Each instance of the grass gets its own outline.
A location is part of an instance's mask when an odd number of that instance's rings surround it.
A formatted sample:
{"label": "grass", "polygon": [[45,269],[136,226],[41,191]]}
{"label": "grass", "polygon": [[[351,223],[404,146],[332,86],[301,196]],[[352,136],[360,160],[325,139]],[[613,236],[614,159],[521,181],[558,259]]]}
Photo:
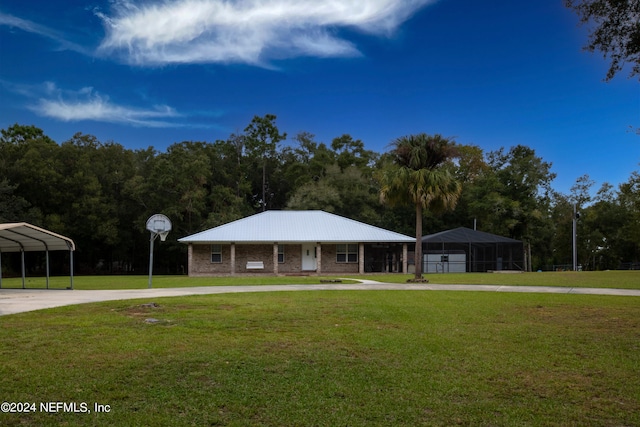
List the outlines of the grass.
{"label": "grass", "polygon": [[[215,295],[156,299],[157,307],[143,306],[144,300],[80,305],[0,317],[0,393],[4,402],[87,402],[92,410],[94,402],[111,405],[110,413],[0,414],[0,426],[81,426],[88,425],[111,426],[438,426],[463,425],[522,426],[640,426],[640,305],[637,298],[586,295],[407,291],[329,291],[319,292]],[[144,322],[153,317],[158,323]]]}
{"label": "grass", "polygon": [[[435,284],[468,284],[491,285],[532,286],[588,287],[609,288],[640,289],[640,271],[630,271],[572,272],[553,272],[510,274],[468,273],[428,274],[424,276]],[[293,284],[316,284],[325,279],[336,279],[336,276],[289,276],[255,275],[254,276],[214,277],[191,278],[187,276],[153,276],[153,288],[205,286]],[[88,290],[97,289],[143,289],[148,287],[148,276],[78,276],[74,278],[74,289]],[[394,283],[404,283],[413,275],[397,274],[373,274],[351,277]],[[43,288],[47,285],[44,277],[27,277],[26,288]],[[50,288],[65,288],[70,285],[69,277],[51,277]],[[22,288],[22,282],[20,278],[2,278],[2,288]]]}
{"label": "grass", "polygon": [[[192,277],[175,275],[171,276],[159,276],[152,277],[152,288],[174,288],[183,287],[216,286],[295,284],[320,284],[322,280],[335,280],[337,277],[301,276],[280,276],[266,275],[211,277]],[[112,276],[74,276],[74,289],[83,290],[114,289],[148,289],[148,276],[136,275],[116,275]],[[32,289],[46,287],[46,279],[42,277],[27,277],[25,281],[25,287]],[[70,284],[70,277],[50,277],[50,288],[67,288]],[[2,278],[2,288],[22,288],[22,278]],[[343,283],[356,283],[356,281],[343,280]]]}
{"label": "grass", "polygon": [[[632,289],[640,289],[640,270],[627,270],[625,271],[599,271],[577,272],[538,272],[513,274],[483,273],[455,273],[425,274],[424,277],[429,279],[430,283],[437,284],[471,284],[486,285],[531,286],[586,287]],[[381,274],[360,277],[384,282],[403,283],[413,275]]]}

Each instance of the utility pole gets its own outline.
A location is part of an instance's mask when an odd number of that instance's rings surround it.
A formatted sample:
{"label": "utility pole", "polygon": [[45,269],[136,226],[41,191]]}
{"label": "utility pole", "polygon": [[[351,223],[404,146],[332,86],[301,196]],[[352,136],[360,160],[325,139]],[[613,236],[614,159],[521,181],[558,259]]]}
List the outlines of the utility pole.
{"label": "utility pole", "polygon": [[577,271],[577,235],[576,237],[577,231],[577,220],[580,216],[577,210],[577,206],[574,202],[573,208],[572,231],[573,246],[572,244],[573,252],[573,271]]}

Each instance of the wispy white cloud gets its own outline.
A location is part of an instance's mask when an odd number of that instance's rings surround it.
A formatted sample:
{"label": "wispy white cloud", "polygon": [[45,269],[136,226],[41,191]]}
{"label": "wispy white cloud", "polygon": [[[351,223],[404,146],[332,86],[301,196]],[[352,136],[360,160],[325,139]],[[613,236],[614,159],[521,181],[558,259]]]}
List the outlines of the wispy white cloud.
{"label": "wispy white cloud", "polygon": [[223,110],[219,109],[179,112],[173,107],[162,104],[157,104],[150,107],[139,107],[112,102],[110,97],[97,91],[92,87],[84,87],[77,90],[67,90],[59,88],[55,83],[51,82],[35,85],[16,83],[0,79],[0,88],[21,96],[27,100],[24,107],[41,116],[67,122],[90,121],[119,124],[140,127],[167,128],[220,128],[221,125],[211,120],[218,119],[227,113]]}
{"label": "wispy white cloud", "polygon": [[23,31],[39,35],[52,40],[58,44],[59,49],[75,51],[89,56],[93,54],[91,50],[68,40],[65,35],[53,29],[34,22],[0,12],[0,26],[5,26],[19,29]]}
{"label": "wispy white cloud", "polygon": [[146,109],[116,104],[110,101],[109,97],[101,94],[90,87],[85,87],[75,91],[64,90],[60,89],[53,83],[48,82],[43,87],[43,93],[36,103],[29,108],[40,115],[63,121],[93,121],[123,124],[146,127],[175,127],[180,125],[166,120],[182,117],[175,109],[165,105],[157,105],[150,109]]}
{"label": "wispy white cloud", "polygon": [[[27,99],[26,108],[41,116],[67,122],[82,121],[94,121],[144,127],[209,127],[209,125],[197,125],[186,124],[188,116],[179,112],[167,105],[155,105],[150,108],[143,108],[113,103],[108,96],[102,94],[90,87],[84,87],[78,90],[64,90],[58,87],[55,83],[49,82],[39,85],[21,84],[0,80],[0,86],[9,91]],[[218,115],[223,114],[216,111]]]}
{"label": "wispy white cloud", "polygon": [[356,46],[338,35],[336,30],[348,28],[375,35],[387,36],[419,9],[437,0],[177,0],[151,4],[147,3],[139,5],[128,0],[121,0],[114,3],[113,16],[96,12],[104,21],[107,34],[100,47],[102,51],[123,53],[128,62],[140,65],[160,65],[174,63],[232,62],[265,65],[270,59],[300,56],[330,57],[361,55]]}

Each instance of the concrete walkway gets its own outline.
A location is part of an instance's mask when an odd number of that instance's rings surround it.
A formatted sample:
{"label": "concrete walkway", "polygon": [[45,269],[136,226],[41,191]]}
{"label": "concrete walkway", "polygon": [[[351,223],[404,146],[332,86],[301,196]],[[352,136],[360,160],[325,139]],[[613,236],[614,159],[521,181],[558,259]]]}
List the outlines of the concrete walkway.
{"label": "concrete walkway", "polygon": [[49,308],[78,304],[106,301],[136,299],[151,299],[155,298],[194,295],[261,292],[302,291],[343,290],[400,290],[465,291],[504,292],[575,294],[635,296],[640,296],[640,290],[596,288],[546,287],[524,286],[476,285],[403,284],[383,283],[369,280],[362,280],[356,284],[342,284],[336,283],[312,285],[271,285],[249,286],[229,286],[166,288],[122,290],[56,290],[34,289],[0,289],[0,315],[6,315]]}

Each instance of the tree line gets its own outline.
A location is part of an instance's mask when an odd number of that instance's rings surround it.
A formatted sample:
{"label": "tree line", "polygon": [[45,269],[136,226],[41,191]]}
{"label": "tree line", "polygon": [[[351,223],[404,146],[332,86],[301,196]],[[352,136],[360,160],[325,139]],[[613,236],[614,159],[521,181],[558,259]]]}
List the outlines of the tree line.
{"label": "tree line", "polygon": [[[59,144],[35,126],[17,124],[0,131],[0,222],[28,222],[74,239],[76,274],[146,273],[148,266],[149,233],[144,229],[147,218],[156,213],[168,215],[174,227],[166,242],[157,245],[154,272],[180,274],[186,271],[186,246],[177,242],[179,238],[265,210],[278,209],[320,209],[408,235],[414,235],[416,223],[415,205],[381,203],[382,177],[394,161],[394,152],[379,153],[365,148],[364,142],[344,133],[328,143],[317,141],[313,133],[301,132],[290,138],[278,129],[275,115],[255,116],[244,130],[216,142],[186,141],[172,144],[163,152],[152,147],[131,150],[114,141],[103,142],[91,135],[79,133]],[[522,240],[531,251],[533,270],[571,264],[573,205],[580,214],[577,227],[578,261],[584,269],[614,269],[640,262],[640,173],[636,172],[616,188],[606,182],[596,192],[589,176],[579,177],[568,195],[554,191],[552,165],[538,156],[532,148],[520,145],[487,152],[478,146],[455,144],[456,156],[443,164],[460,187],[455,210],[442,212],[427,208],[420,213],[425,234],[463,226]],[[3,257],[3,274],[15,274],[19,268]],[[36,259],[29,267],[36,270],[44,261]]]}

